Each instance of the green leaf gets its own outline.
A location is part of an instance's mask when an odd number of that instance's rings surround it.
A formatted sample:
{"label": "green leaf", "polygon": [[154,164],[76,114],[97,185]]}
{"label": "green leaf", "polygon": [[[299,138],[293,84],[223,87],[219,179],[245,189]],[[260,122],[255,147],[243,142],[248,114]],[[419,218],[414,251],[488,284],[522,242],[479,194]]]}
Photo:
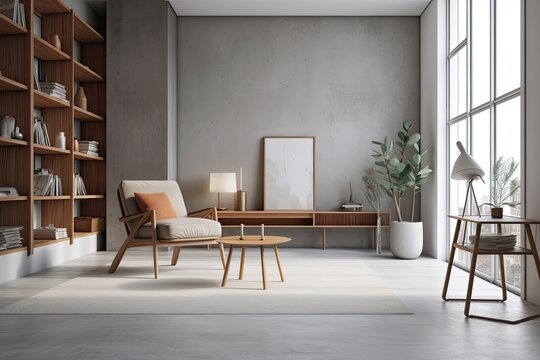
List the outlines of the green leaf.
{"label": "green leaf", "polygon": [[383,167],[385,166],[385,163],[382,161],[375,161],[375,165]]}
{"label": "green leaf", "polygon": [[380,144],[380,146],[382,153],[386,153],[387,151],[387,147],[386,143],[382,143],[384,144]]}
{"label": "green leaf", "polygon": [[[419,152],[420,154],[420,150],[418,144],[416,144],[418,143],[414,144],[414,148],[418,154]],[[422,153],[421,155],[423,155]]]}
{"label": "green leaf", "polygon": [[400,163],[400,161],[396,158],[394,157],[389,160],[389,165],[395,167],[399,165]]}
{"label": "green leaf", "polygon": [[430,174],[432,172],[431,168],[430,170],[427,166],[421,170],[416,174],[421,175],[426,175],[426,176]]}
{"label": "green leaf", "polygon": [[410,122],[410,121],[407,120],[403,122],[403,128],[407,133],[409,130],[412,126]]}
{"label": "green leaf", "polygon": [[414,154],[411,159],[411,161],[414,166],[418,166],[421,162],[421,156],[418,154]]}
{"label": "green leaf", "polygon": [[378,141],[372,141],[372,143],[376,145],[380,145],[382,143]]}
{"label": "green leaf", "polygon": [[412,146],[417,143],[418,143],[421,137],[420,134],[415,132],[409,136],[408,142],[407,140],[407,145]]}
{"label": "green leaf", "polygon": [[401,131],[399,131],[398,134],[399,139],[404,142],[406,141],[405,138],[405,133]]}

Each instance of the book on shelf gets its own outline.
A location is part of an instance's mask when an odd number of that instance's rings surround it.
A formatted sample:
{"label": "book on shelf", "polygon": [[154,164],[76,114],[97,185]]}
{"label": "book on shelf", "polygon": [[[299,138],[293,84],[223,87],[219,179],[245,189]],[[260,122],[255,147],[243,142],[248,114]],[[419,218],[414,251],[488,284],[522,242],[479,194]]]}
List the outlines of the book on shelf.
{"label": "book on shelf", "polygon": [[40,91],[48,95],[58,98],[62,100],[66,100],[67,98],[67,93],[65,85],[59,83],[53,82],[40,82],[39,85]]}
{"label": "book on shelf", "polygon": [[[487,233],[486,233],[480,235],[479,248],[481,250],[507,250],[512,249],[516,246],[517,240],[517,236],[514,234]],[[476,235],[470,235],[469,240],[473,246],[476,240]]]}
{"label": "book on shelf", "polygon": [[51,146],[50,139],[48,134],[47,127],[45,123],[41,117],[34,117],[34,143],[42,145]]}
{"label": "book on shelf", "polygon": [[15,248],[22,247],[22,242],[21,231],[24,227],[16,226],[0,226],[0,250],[5,250]]}
{"label": "book on shelf", "polygon": [[79,196],[86,195],[87,195],[87,192],[85,187],[84,182],[80,174],[74,174],[74,194]]}
{"label": "book on shelf", "polygon": [[1,13],[14,22],[18,24],[24,28],[26,28],[26,21],[24,8],[24,4],[18,0],[0,0],[0,13]]}
{"label": "book on shelf", "polygon": [[14,196],[18,196],[19,195],[17,189],[14,187],[0,187],[0,197]]}
{"label": "book on shelf", "polygon": [[44,169],[39,169],[35,171],[34,180],[34,196],[63,196],[63,191],[62,180],[58,175],[54,175],[50,170]]}
{"label": "book on shelf", "polygon": [[47,225],[47,226],[34,229],[34,238],[36,239],[49,240],[55,240],[64,238],[68,237],[67,228],[57,228],[53,225]]}
{"label": "book on shelf", "polygon": [[79,152],[82,153],[93,156],[99,156],[99,142],[90,140],[83,140],[79,141]]}

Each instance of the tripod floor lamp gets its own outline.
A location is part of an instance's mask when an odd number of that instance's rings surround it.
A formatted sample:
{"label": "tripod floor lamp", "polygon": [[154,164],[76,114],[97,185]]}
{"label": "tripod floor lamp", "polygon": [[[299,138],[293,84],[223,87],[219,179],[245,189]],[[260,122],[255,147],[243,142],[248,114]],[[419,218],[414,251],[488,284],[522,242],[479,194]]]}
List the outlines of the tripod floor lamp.
{"label": "tripod floor lamp", "polygon": [[468,181],[465,202],[463,208],[462,216],[465,216],[466,205],[469,199],[469,193],[471,193],[475,203],[478,212],[478,216],[481,217],[480,211],[474,190],[473,181],[479,179],[483,181],[482,177],[486,174],[485,173],[478,163],[471,155],[467,153],[462,143],[459,140],[456,144],[461,153],[456,160],[452,169],[451,178],[455,180],[464,180]]}

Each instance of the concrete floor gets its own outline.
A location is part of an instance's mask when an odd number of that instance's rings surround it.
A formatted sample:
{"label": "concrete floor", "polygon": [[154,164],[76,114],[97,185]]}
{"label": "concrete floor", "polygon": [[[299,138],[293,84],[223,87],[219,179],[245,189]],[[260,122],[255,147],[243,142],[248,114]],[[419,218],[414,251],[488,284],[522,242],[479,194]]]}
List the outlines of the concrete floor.
{"label": "concrete floor", "polygon": [[[509,325],[463,318],[463,302],[443,302],[440,297],[446,264],[430,258],[421,258],[415,261],[396,260],[387,255],[378,257],[367,250],[327,250],[323,255],[337,259],[344,256],[360,256],[392,286],[395,293],[414,311],[414,315],[109,315],[0,315],[0,359],[292,359],[500,359],[537,359],[540,353],[540,319],[517,325]],[[0,285],[0,308],[81,274],[94,273],[110,261],[111,254],[97,253],[22,279]],[[506,304],[494,303],[475,303],[471,309],[475,313],[514,319],[540,310],[511,295]],[[457,297],[465,294],[467,274],[455,268],[449,295]],[[500,289],[477,278],[475,284],[476,296],[500,296]],[[282,254],[295,257],[320,256],[322,250],[308,249],[283,249]],[[183,251],[182,257],[194,261],[203,250],[191,249]],[[144,253],[148,258],[148,270],[151,274],[151,255]],[[160,254],[164,267],[166,255]]]}

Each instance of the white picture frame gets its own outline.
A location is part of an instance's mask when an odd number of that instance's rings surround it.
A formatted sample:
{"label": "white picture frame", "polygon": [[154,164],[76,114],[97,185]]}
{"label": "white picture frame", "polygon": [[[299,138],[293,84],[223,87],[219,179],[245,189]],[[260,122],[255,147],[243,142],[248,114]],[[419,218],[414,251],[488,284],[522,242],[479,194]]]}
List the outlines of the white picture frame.
{"label": "white picture frame", "polygon": [[264,210],[315,210],[315,137],[264,137]]}

